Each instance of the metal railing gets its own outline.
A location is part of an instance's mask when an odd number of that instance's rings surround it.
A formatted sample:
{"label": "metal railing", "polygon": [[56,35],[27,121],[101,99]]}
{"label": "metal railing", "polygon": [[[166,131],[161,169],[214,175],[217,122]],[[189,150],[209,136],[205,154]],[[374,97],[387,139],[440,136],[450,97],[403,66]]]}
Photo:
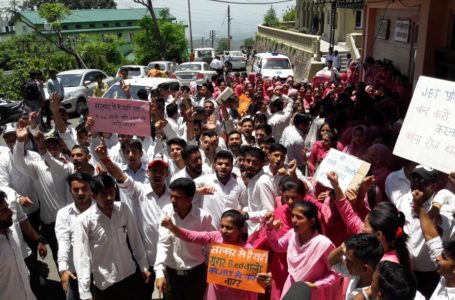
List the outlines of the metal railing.
{"label": "metal railing", "polygon": [[268,27],[262,25],[258,25],[258,33],[262,35],[285,43],[309,53],[312,53],[315,59],[320,59],[320,36],[305,34],[300,33],[291,31]]}

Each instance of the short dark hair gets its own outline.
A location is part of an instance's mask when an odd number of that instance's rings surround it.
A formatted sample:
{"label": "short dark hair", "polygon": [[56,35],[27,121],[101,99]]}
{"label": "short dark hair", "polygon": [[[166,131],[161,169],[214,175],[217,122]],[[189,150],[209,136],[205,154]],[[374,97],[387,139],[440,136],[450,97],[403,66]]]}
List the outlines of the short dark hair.
{"label": "short dark hair", "polygon": [[272,129],[271,125],[265,123],[263,124],[258,125],[255,129],[257,132],[257,130],[261,130],[261,129],[265,131],[266,135],[271,135],[272,133]]}
{"label": "short dark hair", "polygon": [[199,147],[194,145],[187,145],[184,149],[182,153],[182,157],[184,161],[187,161],[193,153],[199,152]]}
{"label": "short dark hair", "polygon": [[270,106],[275,108],[279,111],[283,110],[284,102],[282,98],[281,97],[275,100],[270,102]]}
{"label": "short dark hair", "polygon": [[7,200],[7,196],[5,192],[1,190],[0,191],[0,203],[2,203],[6,201]]}
{"label": "short dark hair", "polygon": [[378,239],[375,234],[361,233],[350,236],[345,242],[346,249],[353,251],[355,257],[360,260],[364,263],[370,264],[374,269],[380,261],[383,256],[384,252],[382,245]]}
{"label": "short dark hair", "polygon": [[114,178],[109,175],[105,174],[99,174],[101,175],[94,176],[90,183],[90,187],[93,194],[97,195],[105,189],[111,187],[116,186],[116,182]]}
{"label": "short dark hair", "polygon": [[187,86],[181,86],[180,89],[182,91],[190,92],[190,88]]}
{"label": "short dark hair", "polygon": [[285,156],[287,153],[287,149],[283,145],[278,143],[273,143],[275,144],[271,144],[269,149],[269,153],[275,152],[278,151],[284,154]]}
{"label": "short dark hair", "polygon": [[167,146],[169,147],[174,144],[176,144],[182,147],[182,149],[186,147],[187,145],[186,141],[180,138],[173,138],[167,141]]}
{"label": "short dark hair", "polygon": [[444,251],[448,253],[448,255],[451,259],[455,259],[455,241],[451,241],[444,243]]}
{"label": "short dark hair", "polygon": [[252,148],[254,148],[254,147],[246,145],[241,145],[239,151],[239,155],[241,156],[245,156],[248,151]]}
{"label": "short dark hair", "polygon": [[245,152],[245,156],[251,156],[256,158],[260,160],[260,161],[264,161],[265,160],[265,156],[264,152],[260,149],[255,147],[250,147],[250,149],[249,149]]}
{"label": "short dark hair", "polygon": [[138,90],[136,94],[137,94],[138,98],[141,100],[148,100],[148,93],[146,89],[144,88],[142,88]]}
{"label": "short dark hair", "polygon": [[166,109],[166,112],[169,117],[171,117],[177,114],[178,112],[178,105],[175,103],[171,103],[167,105],[165,109]]}
{"label": "short dark hair", "polygon": [[217,152],[215,156],[215,162],[219,159],[228,159],[231,163],[232,164],[234,159],[232,153],[226,150],[221,150]]}
{"label": "short dark hair", "polygon": [[229,139],[229,137],[234,134],[237,134],[241,136],[241,133],[237,130],[233,130],[229,132],[227,136],[228,141]]}
{"label": "short dark hair", "polygon": [[394,299],[407,300],[413,300],[415,297],[417,288],[417,284],[415,278],[411,272],[405,267],[403,265],[388,261],[381,261],[378,265],[376,270],[379,274],[379,289],[382,293],[385,298],[390,300]]}
{"label": "short dark hair", "polygon": [[142,144],[141,140],[137,139],[131,139],[121,144],[121,148],[122,152],[126,150],[126,148],[134,148],[138,150],[140,152],[142,152]]}
{"label": "short dark hair", "polygon": [[186,178],[178,178],[171,182],[169,188],[172,190],[177,190],[183,192],[186,196],[191,198],[194,197],[195,191],[196,191],[196,187],[194,181],[190,179]]}
{"label": "short dark hair", "polygon": [[71,150],[80,149],[87,155],[91,154],[90,153],[90,152],[87,146],[81,145],[74,145]]}
{"label": "short dark hair", "polygon": [[284,176],[280,179],[279,184],[281,193],[282,192],[289,191],[293,191],[298,192],[296,193],[303,196],[307,193],[305,186],[302,181],[293,177],[289,176]]}
{"label": "short dark hair", "polygon": [[267,136],[263,137],[264,138],[258,140],[258,143],[259,145],[264,144],[268,144],[270,145],[276,143],[276,141],[274,137],[270,136]]}
{"label": "short dark hair", "polygon": [[201,135],[202,138],[207,136],[208,137],[210,138],[218,136],[216,135],[218,134],[214,131],[204,131]]}
{"label": "short dark hair", "polygon": [[226,218],[232,218],[233,220],[234,225],[236,226],[238,230],[242,230],[245,226],[246,221],[246,217],[242,215],[239,211],[234,209],[231,209],[226,211],[222,214],[221,219]]}
{"label": "short dark hair", "polygon": [[253,119],[246,117],[247,118],[243,118],[241,122],[241,126],[242,125],[247,122],[251,122],[253,125],[254,123]]}
{"label": "short dark hair", "polygon": [[308,124],[310,123],[312,119],[311,115],[304,113],[297,113],[294,117],[293,122],[294,120],[294,125],[297,126],[304,123]]}
{"label": "short dark hair", "polygon": [[254,119],[255,123],[256,121],[260,121],[264,123],[267,123],[267,115],[262,113],[258,113],[254,115]]}
{"label": "short dark hair", "polygon": [[91,184],[91,182],[93,179],[94,178],[90,175],[86,173],[81,172],[77,172],[70,175],[66,178],[67,183],[71,186],[71,183],[74,181],[83,181],[89,184]]}

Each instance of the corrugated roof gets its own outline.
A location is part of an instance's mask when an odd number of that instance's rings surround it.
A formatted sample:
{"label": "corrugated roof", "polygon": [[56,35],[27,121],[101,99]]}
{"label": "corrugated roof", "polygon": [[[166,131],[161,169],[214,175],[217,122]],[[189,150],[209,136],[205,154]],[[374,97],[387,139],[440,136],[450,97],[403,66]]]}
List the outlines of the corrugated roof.
{"label": "corrugated roof", "polygon": [[[75,10],[71,10],[71,14],[61,21],[62,24],[77,23],[84,23],[125,21],[133,21],[142,19],[145,16],[149,16],[149,11],[145,8],[138,8],[134,9],[97,9]],[[45,23],[45,20],[40,17],[38,11],[22,11],[18,13],[27,19],[32,23],[36,25],[41,25]],[[155,8],[155,13],[158,18],[160,12],[163,8]],[[170,20],[175,20],[176,18],[170,14]]]}

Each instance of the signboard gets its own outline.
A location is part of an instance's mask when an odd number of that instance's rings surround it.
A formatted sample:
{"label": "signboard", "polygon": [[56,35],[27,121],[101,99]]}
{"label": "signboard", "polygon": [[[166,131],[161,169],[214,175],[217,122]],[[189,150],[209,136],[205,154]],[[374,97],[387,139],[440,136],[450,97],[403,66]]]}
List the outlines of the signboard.
{"label": "signboard", "polygon": [[115,99],[91,97],[88,102],[89,106],[89,115],[95,120],[91,131],[98,132],[103,132],[123,134],[142,136],[151,136],[150,119],[150,104],[146,101],[119,99]]}
{"label": "signboard", "polygon": [[268,251],[242,247],[227,244],[215,243],[210,243],[211,248],[208,261],[207,282],[238,289],[260,293],[265,293],[265,289],[257,281],[257,274],[267,272]]}
{"label": "signboard", "polygon": [[344,192],[349,188],[357,190],[364,177],[366,176],[370,168],[370,164],[356,157],[332,148],[324,159],[320,164],[317,169],[314,176],[316,181],[327,187],[332,188],[332,186],[327,178],[327,173],[333,171],[337,173],[340,187]]}
{"label": "signboard", "polygon": [[394,40],[400,42],[408,43],[409,41],[410,21],[411,20],[407,20],[404,19],[400,20],[396,20],[395,25]]}
{"label": "signboard", "polygon": [[377,33],[377,37],[380,39],[387,40],[389,36],[389,34],[390,20],[386,19],[381,19],[379,22]]}
{"label": "signboard", "polygon": [[448,173],[455,170],[455,82],[448,81],[422,76],[418,80],[416,87],[393,152],[396,155],[404,158],[433,168],[443,172]]}

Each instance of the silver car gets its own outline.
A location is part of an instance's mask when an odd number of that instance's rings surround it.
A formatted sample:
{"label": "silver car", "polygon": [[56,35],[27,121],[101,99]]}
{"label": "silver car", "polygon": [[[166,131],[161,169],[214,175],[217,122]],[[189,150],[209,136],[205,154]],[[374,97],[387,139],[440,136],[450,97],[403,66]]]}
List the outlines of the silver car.
{"label": "silver car", "polygon": [[[123,82],[131,87],[130,88],[131,97],[136,100],[140,99],[136,93],[141,89],[146,89],[149,93],[158,89],[161,85],[166,84],[173,90],[179,90],[181,85],[179,81],[174,79],[167,78],[147,77],[144,78],[127,79]],[[123,89],[120,87],[119,82],[115,82],[106,92],[103,96],[103,98],[120,99],[125,99],[127,98]]]}
{"label": "silver car", "polygon": [[149,73],[149,69],[147,66],[139,65],[123,65],[118,69],[117,74],[120,69],[124,68],[128,69],[128,78],[142,78],[147,77],[148,71]]}
{"label": "silver car", "polygon": [[[109,85],[109,86],[113,84],[114,78],[102,71],[97,69],[75,69],[73,70],[69,70],[58,73],[57,76],[60,80],[64,88],[64,98],[62,102],[62,105],[68,113],[76,113],[81,114],[87,107],[87,103],[88,97],[93,95],[93,92],[96,85],[96,79],[99,74],[101,74],[103,81]],[[46,87],[45,92],[46,97],[49,97]]]}
{"label": "silver car", "polygon": [[199,85],[208,81],[211,82],[212,75],[217,75],[217,72],[212,69],[206,62],[187,62],[179,65],[176,70],[172,76],[172,78],[178,79],[182,84],[182,85],[189,86],[191,82],[195,82]]}

